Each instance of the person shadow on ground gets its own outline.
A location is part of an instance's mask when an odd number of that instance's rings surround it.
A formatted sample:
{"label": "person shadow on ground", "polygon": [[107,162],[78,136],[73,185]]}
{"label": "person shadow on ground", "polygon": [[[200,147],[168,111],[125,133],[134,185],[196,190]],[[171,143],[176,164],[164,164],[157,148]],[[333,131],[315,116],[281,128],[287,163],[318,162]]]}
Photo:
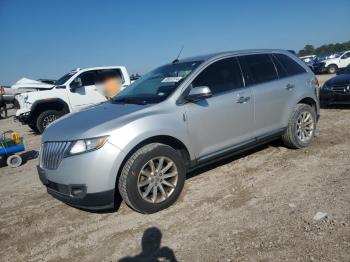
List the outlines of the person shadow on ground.
{"label": "person shadow on ground", "polygon": [[119,260],[119,262],[155,262],[166,261],[173,262],[177,261],[173,250],[168,247],[161,247],[161,243],[162,233],[158,228],[154,227],[150,227],[144,231],[141,243],[142,247],[141,253],[133,257],[125,257]]}

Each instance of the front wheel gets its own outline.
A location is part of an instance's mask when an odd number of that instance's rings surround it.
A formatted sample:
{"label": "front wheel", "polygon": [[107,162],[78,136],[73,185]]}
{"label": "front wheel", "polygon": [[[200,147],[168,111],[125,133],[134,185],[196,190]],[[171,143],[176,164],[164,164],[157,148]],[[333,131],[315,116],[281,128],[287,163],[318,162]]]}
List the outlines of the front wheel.
{"label": "front wheel", "polygon": [[54,110],[48,110],[39,114],[39,115],[36,122],[36,127],[39,133],[41,134],[45,130],[47,126],[62,116],[62,113],[60,111]]}
{"label": "front wheel", "polygon": [[127,161],[124,166],[120,176],[118,185],[120,194],[127,204],[134,209],[142,213],[154,213],[166,208],[173,204],[179,196],[183,188],[186,175],[186,170],[181,155],[174,149],[166,145],[157,143],[153,143],[144,146],[136,151]]}
{"label": "front wheel", "polygon": [[291,117],[289,121],[287,129],[282,137],[284,144],[288,147],[296,149],[307,147],[311,142],[316,130],[316,113],[314,108],[309,105],[305,104],[298,104],[294,109]]}

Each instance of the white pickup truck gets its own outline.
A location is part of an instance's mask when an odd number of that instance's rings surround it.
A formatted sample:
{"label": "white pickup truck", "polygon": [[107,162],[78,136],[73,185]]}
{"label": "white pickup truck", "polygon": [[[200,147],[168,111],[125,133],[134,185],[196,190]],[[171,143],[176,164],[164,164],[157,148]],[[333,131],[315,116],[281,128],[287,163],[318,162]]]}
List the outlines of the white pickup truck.
{"label": "white pickup truck", "polygon": [[98,67],[73,70],[58,79],[50,89],[43,91],[37,91],[19,94],[15,98],[20,108],[16,112],[16,119],[32,128],[36,132],[42,133],[49,124],[67,113],[79,111],[89,106],[106,101],[106,98],[101,91],[100,80],[104,73],[112,74],[121,78],[123,87],[130,85],[130,78],[125,66],[110,66],[106,67]]}
{"label": "white pickup truck", "polygon": [[327,72],[331,74],[337,73],[336,72],[340,69],[345,69],[350,63],[350,50],[343,52],[338,52],[320,61],[314,63],[313,65],[313,69],[315,73],[322,73]]}

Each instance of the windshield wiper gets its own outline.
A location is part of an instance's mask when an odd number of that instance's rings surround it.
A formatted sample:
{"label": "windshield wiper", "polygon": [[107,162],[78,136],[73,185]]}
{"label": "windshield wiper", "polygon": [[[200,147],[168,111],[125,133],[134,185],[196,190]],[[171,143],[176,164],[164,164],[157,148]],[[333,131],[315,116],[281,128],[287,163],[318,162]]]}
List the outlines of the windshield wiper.
{"label": "windshield wiper", "polygon": [[148,103],[143,99],[137,98],[123,97],[125,98],[121,98],[111,99],[112,103],[129,104],[145,105]]}

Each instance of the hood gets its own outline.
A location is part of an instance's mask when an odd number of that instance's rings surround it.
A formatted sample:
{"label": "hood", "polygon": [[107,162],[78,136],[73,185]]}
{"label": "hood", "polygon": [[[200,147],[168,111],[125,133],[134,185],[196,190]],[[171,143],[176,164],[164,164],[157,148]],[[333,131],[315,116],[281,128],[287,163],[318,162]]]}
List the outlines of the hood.
{"label": "hood", "polygon": [[49,89],[53,87],[55,85],[44,83],[39,81],[26,78],[21,78],[21,79],[17,81],[14,85],[11,86],[11,88],[18,89],[24,89],[28,88],[28,89],[32,88],[43,89]]}
{"label": "hood", "polygon": [[350,74],[340,74],[342,75],[338,75],[330,79],[325,83],[330,86],[345,86],[350,85]]}
{"label": "hood", "polygon": [[42,141],[65,141],[102,136],[107,135],[112,131],[125,124],[143,115],[141,111],[146,108],[152,106],[150,105],[120,104],[114,104],[109,102],[105,102],[76,113],[69,114],[61,118],[53,123],[44,131]]}

